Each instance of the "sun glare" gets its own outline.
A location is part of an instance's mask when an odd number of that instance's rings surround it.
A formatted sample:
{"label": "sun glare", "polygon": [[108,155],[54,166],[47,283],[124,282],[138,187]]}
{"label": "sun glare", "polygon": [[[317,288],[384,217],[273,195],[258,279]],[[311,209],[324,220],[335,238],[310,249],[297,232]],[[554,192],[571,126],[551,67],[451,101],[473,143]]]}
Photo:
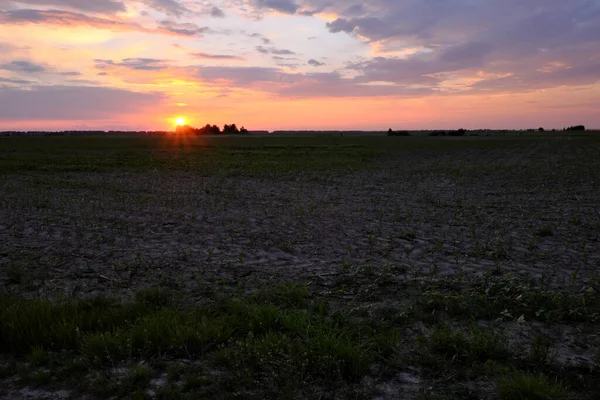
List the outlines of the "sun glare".
{"label": "sun glare", "polygon": [[176,127],[177,126],[184,126],[186,122],[185,118],[179,117],[175,120]]}

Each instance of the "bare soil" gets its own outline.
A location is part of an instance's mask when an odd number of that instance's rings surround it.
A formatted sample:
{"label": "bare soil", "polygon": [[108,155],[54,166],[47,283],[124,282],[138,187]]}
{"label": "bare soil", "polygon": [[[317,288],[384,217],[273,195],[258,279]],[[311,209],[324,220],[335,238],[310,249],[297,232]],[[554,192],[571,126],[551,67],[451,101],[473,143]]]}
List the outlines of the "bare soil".
{"label": "bare soil", "polygon": [[[370,317],[422,295],[420,282],[443,285],[446,280],[458,279],[466,284],[491,276],[538,283],[553,292],[577,294],[583,290],[600,291],[600,142],[589,139],[552,138],[501,145],[461,146],[398,150],[381,154],[374,167],[316,177],[299,171],[293,176],[204,176],[193,171],[131,171],[46,173],[40,172],[5,173],[0,176],[0,291],[30,298],[90,297],[101,295],[130,300],[136,290],[166,286],[199,305],[207,293],[250,292],[274,282],[306,283],[315,296],[327,297],[342,309],[361,310]],[[515,344],[528,343],[540,330],[553,338],[560,365],[593,369],[600,344],[598,323],[569,323],[547,324],[500,316],[502,328]],[[377,383],[379,399],[412,398],[440,383],[423,376],[421,368],[415,365],[401,369],[394,378]],[[26,388],[6,398],[45,398]],[[410,328],[415,337],[431,330],[416,324]],[[491,389],[470,381],[467,386],[480,389],[484,399]],[[59,398],[60,391],[45,397]]]}

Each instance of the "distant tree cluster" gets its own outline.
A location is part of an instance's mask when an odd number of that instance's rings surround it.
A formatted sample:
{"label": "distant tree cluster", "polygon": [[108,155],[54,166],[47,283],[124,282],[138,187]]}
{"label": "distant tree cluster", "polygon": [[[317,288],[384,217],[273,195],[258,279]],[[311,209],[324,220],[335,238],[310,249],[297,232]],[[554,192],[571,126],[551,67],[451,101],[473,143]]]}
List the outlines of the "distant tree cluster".
{"label": "distant tree cluster", "polygon": [[584,131],[586,130],[585,126],[581,125],[576,125],[578,126],[573,126],[566,128],[562,129],[565,131]]}
{"label": "distant tree cluster", "polygon": [[243,127],[239,129],[238,129],[236,125],[237,124],[227,125],[228,124],[224,125],[223,134],[249,134],[248,130]]}
{"label": "distant tree cluster", "polygon": [[388,131],[387,136],[411,136],[409,132],[407,131],[394,131],[390,128]]}
{"label": "distant tree cluster", "polygon": [[176,133],[182,134],[205,135],[233,134],[248,134],[249,132],[246,128],[242,127],[240,130],[235,124],[228,125],[224,125],[223,131],[217,126],[208,124],[201,128],[195,128],[188,125],[178,126],[176,129]]}
{"label": "distant tree cluster", "polygon": [[431,136],[445,136],[458,137],[465,136],[468,131],[468,130],[464,129],[460,128],[462,129],[447,131],[433,131],[428,135]]}

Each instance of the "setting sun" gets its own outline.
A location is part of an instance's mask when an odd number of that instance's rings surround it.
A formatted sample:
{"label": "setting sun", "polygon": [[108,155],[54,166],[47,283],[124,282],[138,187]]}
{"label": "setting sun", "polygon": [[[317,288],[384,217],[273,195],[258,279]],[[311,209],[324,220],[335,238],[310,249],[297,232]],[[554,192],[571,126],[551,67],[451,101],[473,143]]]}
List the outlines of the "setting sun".
{"label": "setting sun", "polygon": [[175,124],[178,126],[182,126],[185,125],[186,121],[185,118],[180,117],[175,120]]}

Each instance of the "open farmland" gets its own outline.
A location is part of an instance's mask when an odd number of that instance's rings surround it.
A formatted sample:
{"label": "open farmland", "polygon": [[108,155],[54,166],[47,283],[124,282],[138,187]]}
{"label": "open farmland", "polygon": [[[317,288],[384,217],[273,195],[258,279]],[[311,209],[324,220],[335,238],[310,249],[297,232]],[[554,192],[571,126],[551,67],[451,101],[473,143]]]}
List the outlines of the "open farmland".
{"label": "open farmland", "polygon": [[588,399],[600,397],[600,136],[563,134],[515,137],[470,137],[454,138],[359,136],[280,136],[195,138],[169,137],[13,137],[0,139],[0,398],[191,398],[538,399]]}

